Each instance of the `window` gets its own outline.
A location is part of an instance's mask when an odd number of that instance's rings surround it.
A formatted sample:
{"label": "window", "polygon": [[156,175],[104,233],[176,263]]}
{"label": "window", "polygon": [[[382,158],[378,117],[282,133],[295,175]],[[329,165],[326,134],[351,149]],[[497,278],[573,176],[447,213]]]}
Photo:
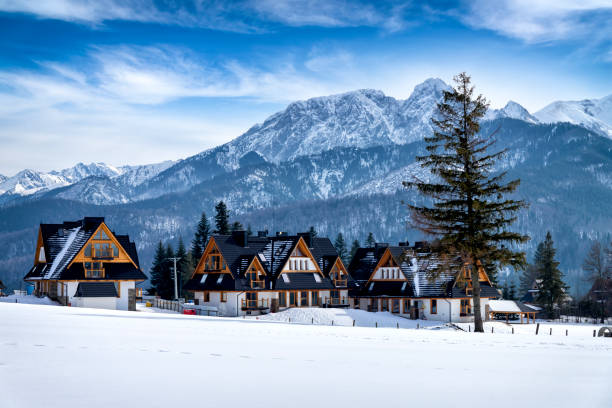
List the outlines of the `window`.
{"label": "window", "polygon": [[470,315],[471,313],[470,299],[463,299],[461,300],[460,315],[466,316],[464,315]]}
{"label": "window", "polygon": [[220,298],[221,296],[221,302],[227,302],[227,292],[221,292]]}
{"label": "window", "polygon": [[318,292],[314,291],[312,291],[311,294],[311,305],[313,306],[317,306],[319,303]]}
{"label": "window", "polygon": [[392,313],[400,314],[400,300],[398,299],[393,299],[392,302]]}
{"label": "window", "polygon": [[104,272],[103,267],[101,262],[84,262],[83,264],[85,272],[85,277],[88,278],[100,278],[104,277]]}
{"label": "window", "polygon": [[282,307],[286,307],[287,305],[286,296],[286,292],[279,292],[279,306]]}
{"label": "window", "polygon": [[304,307],[305,306],[309,306],[308,296],[308,292],[307,291],[303,291],[301,292],[300,301],[300,305]]}
{"label": "window", "polygon": [[204,302],[206,303],[210,302],[210,293],[208,292],[204,292]]}
{"label": "window", "polygon": [[368,311],[377,312],[379,308],[378,299],[371,299],[370,301],[370,305],[369,309],[371,309]]}
{"label": "window", "polygon": [[389,311],[389,300],[387,299],[381,299],[382,309],[383,312],[388,311]]}
{"label": "window", "polygon": [[292,307],[297,306],[297,292],[290,292],[289,295],[289,306]]}
{"label": "window", "polygon": [[410,311],[410,300],[408,299],[403,299],[403,312],[404,314],[408,314]]}
{"label": "window", "polygon": [[430,313],[433,314],[437,314],[437,299],[431,299],[430,302]]}

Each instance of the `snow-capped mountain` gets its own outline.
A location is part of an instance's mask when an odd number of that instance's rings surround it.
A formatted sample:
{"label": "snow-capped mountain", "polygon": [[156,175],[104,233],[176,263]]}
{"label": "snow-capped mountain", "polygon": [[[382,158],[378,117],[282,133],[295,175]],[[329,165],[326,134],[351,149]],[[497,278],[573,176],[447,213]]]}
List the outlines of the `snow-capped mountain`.
{"label": "snow-capped mountain", "polygon": [[504,108],[500,109],[489,109],[486,114],[484,118],[486,120],[493,120],[503,118],[510,118],[515,119],[522,120],[529,123],[539,123],[539,120],[528,112],[524,107],[517,103],[513,101],[509,101]]}
{"label": "snow-capped mountain", "polygon": [[612,95],[599,99],[587,99],[579,101],[561,101],[553,102],[534,114],[534,115],[540,122],[545,123],[567,122],[579,125],[608,137],[612,139]]}
{"label": "snow-capped mountain", "polygon": [[[19,197],[39,194],[75,184],[84,181],[89,183],[88,179],[93,178],[109,180],[116,180],[115,184],[125,186],[137,186],[177,162],[168,161],[160,163],[148,165],[115,167],[102,163],[93,163],[87,164],[79,163],[72,167],[58,171],[43,172],[27,169],[22,171],[11,177],[0,178],[0,203],[7,202]],[[75,198],[87,202],[89,195],[85,194]],[[126,202],[127,199],[120,198],[111,200],[113,202]],[[81,192],[93,191],[81,188]],[[107,195],[103,194],[98,196],[111,198]]]}

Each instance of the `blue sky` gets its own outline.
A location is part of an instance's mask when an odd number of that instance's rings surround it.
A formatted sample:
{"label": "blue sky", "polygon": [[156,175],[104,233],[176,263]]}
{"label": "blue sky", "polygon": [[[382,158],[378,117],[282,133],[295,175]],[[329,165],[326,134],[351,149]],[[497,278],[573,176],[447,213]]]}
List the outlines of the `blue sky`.
{"label": "blue sky", "polygon": [[102,161],[113,165],[150,163],[186,157],[232,139],[292,101],[363,88],[376,88],[395,98],[407,98],[415,85],[432,76],[450,83],[453,75],[463,70],[471,74],[478,90],[491,100],[492,107],[500,107],[512,99],[534,112],[555,100],[595,98],[612,94],[612,0],[555,1],[515,0],[456,2],[387,2],[262,0],[258,1],[50,0],[0,0],[0,173],[10,176],[24,168],[46,170],[66,168],[78,162]]}

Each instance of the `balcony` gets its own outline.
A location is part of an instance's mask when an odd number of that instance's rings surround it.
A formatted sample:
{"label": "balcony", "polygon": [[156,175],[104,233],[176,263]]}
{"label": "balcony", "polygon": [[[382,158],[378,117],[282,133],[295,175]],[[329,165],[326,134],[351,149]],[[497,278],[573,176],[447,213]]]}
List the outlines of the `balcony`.
{"label": "balcony", "polygon": [[265,289],[265,281],[262,279],[258,280],[251,280],[249,281],[251,289]]}
{"label": "balcony", "polygon": [[242,302],[242,310],[257,310],[268,309],[269,307],[269,303],[268,299],[262,299],[258,300],[254,299],[243,299]]}
{"label": "balcony", "polygon": [[348,299],[347,297],[340,297],[334,298],[336,297],[329,298],[331,297],[327,297],[323,299],[322,304],[323,307],[347,307],[349,306]]}
{"label": "balcony", "polygon": [[335,287],[347,287],[347,283],[348,283],[347,279],[333,279],[333,283]]}
{"label": "balcony", "polygon": [[113,259],[114,257],[112,248],[107,250],[95,250],[94,249],[92,258],[95,259]]}

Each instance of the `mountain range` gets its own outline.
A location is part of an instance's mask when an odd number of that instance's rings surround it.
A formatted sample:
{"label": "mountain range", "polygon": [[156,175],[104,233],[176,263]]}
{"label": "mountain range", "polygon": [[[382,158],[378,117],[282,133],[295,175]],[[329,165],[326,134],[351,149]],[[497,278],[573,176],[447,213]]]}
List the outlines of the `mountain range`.
{"label": "mountain range", "polygon": [[[114,167],[101,163],[79,164],[72,168],[47,173],[25,170],[12,177],[0,176],[0,243],[7,249],[0,257],[0,278],[16,287],[29,265],[38,222],[58,222],[87,215],[104,215],[119,232],[128,232],[136,240],[144,267],[150,264],[154,246],[159,239],[175,242],[180,236],[189,241],[200,212],[205,211],[210,217],[214,203],[221,199],[226,201],[234,219],[255,229],[300,231],[312,225],[323,235],[333,236],[342,231],[347,240],[362,239],[371,231],[380,240],[398,241],[423,239],[418,233],[406,229],[407,213],[401,201],[419,200],[414,194],[403,190],[401,182],[414,176],[429,176],[415,162],[415,156],[425,152],[423,138],[432,132],[430,121],[437,103],[449,86],[439,79],[429,79],[416,87],[408,99],[398,100],[376,90],[362,90],[296,102],[253,127],[236,139],[183,160],[150,165]],[[498,148],[508,148],[508,154],[498,167],[523,180],[517,196],[526,199],[532,206],[519,217],[516,227],[534,238],[525,248],[529,253],[549,228],[553,231],[565,272],[573,273],[579,269],[591,239],[608,239],[612,226],[612,101],[611,97],[575,102],[555,102],[532,114],[516,102],[510,102],[502,109],[488,110],[481,132],[495,133]]]}

